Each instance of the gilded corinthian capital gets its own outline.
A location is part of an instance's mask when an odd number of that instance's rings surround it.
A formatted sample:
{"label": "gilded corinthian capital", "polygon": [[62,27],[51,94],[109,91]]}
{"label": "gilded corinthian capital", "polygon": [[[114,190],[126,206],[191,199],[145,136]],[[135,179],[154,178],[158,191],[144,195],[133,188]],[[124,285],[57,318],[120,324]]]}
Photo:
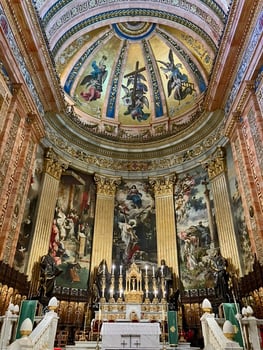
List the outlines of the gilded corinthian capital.
{"label": "gilded corinthian capital", "polygon": [[97,174],[95,174],[94,178],[97,188],[97,194],[108,195],[115,195],[117,185],[119,185],[121,181],[121,178],[117,177],[108,177]]}
{"label": "gilded corinthian capital", "polygon": [[55,153],[52,148],[48,148],[46,151],[44,158],[44,172],[50,175],[58,180],[60,179],[62,172],[63,171],[67,169],[68,165],[58,157]]}
{"label": "gilded corinthian capital", "polygon": [[175,184],[176,176],[173,174],[169,175],[165,175],[160,177],[153,177],[149,178],[149,182],[152,187],[154,188],[155,194],[156,195],[164,195],[173,194],[174,182]]}
{"label": "gilded corinthian capital", "polygon": [[212,179],[218,175],[224,172],[225,172],[226,168],[225,155],[224,150],[222,147],[218,147],[216,151],[212,156],[210,160],[206,163],[206,167],[208,172],[209,179]]}

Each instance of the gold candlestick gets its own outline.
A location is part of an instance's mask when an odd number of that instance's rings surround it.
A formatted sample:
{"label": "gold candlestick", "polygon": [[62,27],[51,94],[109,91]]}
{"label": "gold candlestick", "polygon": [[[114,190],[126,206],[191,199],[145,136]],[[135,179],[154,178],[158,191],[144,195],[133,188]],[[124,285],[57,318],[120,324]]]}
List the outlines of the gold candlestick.
{"label": "gold candlestick", "polygon": [[122,274],[120,274],[119,279],[119,295],[118,302],[122,302],[123,290],[123,278]]}
{"label": "gold candlestick", "polygon": [[113,297],[114,291],[114,278],[115,280],[114,275],[112,272],[111,278],[110,291],[110,302],[114,302],[115,301]]}

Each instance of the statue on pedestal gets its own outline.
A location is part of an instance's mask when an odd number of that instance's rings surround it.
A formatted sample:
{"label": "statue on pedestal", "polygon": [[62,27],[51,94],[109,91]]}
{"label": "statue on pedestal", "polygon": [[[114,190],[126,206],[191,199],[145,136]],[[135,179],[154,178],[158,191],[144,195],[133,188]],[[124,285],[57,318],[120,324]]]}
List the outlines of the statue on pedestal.
{"label": "statue on pedestal", "polygon": [[52,249],[50,249],[48,254],[45,255],[41,257],[40,266],[40,277],[39,298],[40,302],[45,306],[48,304],[49,300],[53,295],[53,291],[55,283],[55,278],[60,275],[63,271],[58,268],[54,259],[55,255],[56,257],[56,252]]}
{"label": "statue on pedestal", "polygon": [[[161,261],[161,265],[157,270],[156,274],[156,278],[158,286],[159,293],[159,297],[166,298],[167,300],[169,291],[172,286],[172,273],[171,268],[167,266],[165,261],[163,258]],[[164,293],[166,295],[163,295],[163,291]],[[164,290],[161,289],[164,288]],[[162,284],[163,282],[163,286]]]}
{"label": "statue on pedestal", "polygon": [[178,288],[175,292],[171,287],[170,290],[168,300],[168,310],[171,311],[178,311],[179,309],[179,298],[180,292]]}
{"label": "statue on pedestal", "polygon": [[212,264],[211,266],[212,268],[215,272],[215,289],[217,297],[222,298],[225,302],[229,302],[231,298],[230,298],[228,282],[229,284],[229,274],[227,270],[228,263],[226,259],[221,255],[220,251],[218,251],[212,260]]}

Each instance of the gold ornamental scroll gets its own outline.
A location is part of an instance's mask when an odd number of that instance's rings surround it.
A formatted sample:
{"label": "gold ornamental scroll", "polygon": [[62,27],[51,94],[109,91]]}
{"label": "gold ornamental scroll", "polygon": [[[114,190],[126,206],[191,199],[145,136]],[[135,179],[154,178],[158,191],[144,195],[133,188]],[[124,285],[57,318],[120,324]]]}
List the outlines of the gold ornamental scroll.
{"label": "gold ornamental scroll", "polygon": [[36,262],[38,262],[41,256],[45,255],[48,251],[52,224],[57,200],[59,185],[62,172],[68,166],[56,156],[52,149],[48,149],[45,154],[41,187],[37,207],[37,212],[32,244],[26,273],[31,280],[33,268]]}
{"label": "gold ornamental scroll", "polygon": [[207,169],[208,173],[214,200],[216,220],[217,224],[219,244],[221,253],[228,261],[232,263],[235,268],[241,273],[240,259],[238,255],[238,249],[236,236],[234,226],[233,218],[231,210],[231,205],[227,186],[226,171],[226,165],[224,152],[223,148],[219,147],[213,155],[211,159],[207,164]]}
{"label": "gold ornamental scroll", "polygon": [[156,220],[157,242],[157,258],[159,266],[163,258],[168,266],[172,267],[173,273],[178,276],[179,274],[178,260],[178,256],[176,238],[175,216],[174,203],[174,184],[176,179],[175,175],[167,175],[169,176],[153,177],[148,180],[154,190],[155,196]]}
{"label": "gold ornamental scroll", "polygon": [[117,185],[120,184],[121,178],[117,177],[109,177],[97,174],[96,173],[94,177],[95,181],[97,190],[96,205],[95,216],[94,229],[93,242],[92,253],[91,272],[98,266],[103,259],[105,259],[109,267],[110,266],[112,259],[113,226],[114,220],[114,210],[115,196]]}

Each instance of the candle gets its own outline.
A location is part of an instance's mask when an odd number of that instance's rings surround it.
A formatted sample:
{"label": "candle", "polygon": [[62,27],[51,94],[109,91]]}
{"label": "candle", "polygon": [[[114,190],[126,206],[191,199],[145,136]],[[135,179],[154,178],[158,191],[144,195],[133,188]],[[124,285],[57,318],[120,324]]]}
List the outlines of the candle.
{"label": "candle", "polygon": [[112,265],[112,273],[114,276],[114,273],[115,265]]}
{"label": "candle", "polygon": [[152,273],[154,277],[155,275],[154,265],[152,268]]}
{"label": "candle", "polygon": [[147,273],[148,267],[146,264],[145,269],[145,274],[147,277]]}
{"label": "candle", "polygon": [[122,275],[122,265],[120,265],[120,275]]}

